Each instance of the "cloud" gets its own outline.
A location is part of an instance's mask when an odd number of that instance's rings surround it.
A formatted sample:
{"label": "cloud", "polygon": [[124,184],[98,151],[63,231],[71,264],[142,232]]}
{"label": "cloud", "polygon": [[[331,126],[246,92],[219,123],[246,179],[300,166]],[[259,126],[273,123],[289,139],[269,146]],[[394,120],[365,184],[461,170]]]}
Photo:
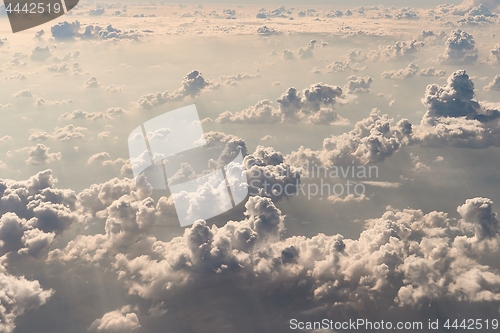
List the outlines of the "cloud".
{"label": "cloud", "polygon": [[460,24],[475,25],[486,24],[490,24],[496,22],[492,18],[496,17],[496,14],[493,14],[488,7],[483,4],[479,4],[479,5],[472,8],[463,15],[464,17],[456,22]]}
{"label": "cloud", "polygon": [[500,64],[500,43],[496,45],[495,46],[490,52],[490,57],[489,59],[492,64]]}
{"label": "cloud", "polygon": [[52,36],[56,39],[71,39],[78,35],[78,31],[80,30],[80,23],[79,21],[75,21],[71,23],[64,21],[65,22],[60,22],[56,25],[51,27],[51,32]]}
{"label": "cloud", "polygon": [[93,155],[88,159],[87,164],[91,164],[97,161],[100,162],[102,162],[109,159],[110,158],[110,154],[106,152],[100,152],[102,153],[97,153]]}
{"label": "cloud", "polygon": [[411,144],[412,140],[412,125],[407,119],[403,119],[394,124],[394,120],[385,115],[381,115],[379,110],[373,109],[368,117],[356,123],[352,131],[336,136],[332,136],[324,140],[322,149],[318,150],[314,150],[301,146],[298,150],[287,155],[285,160],[292,165],[301,167],[307,165],[323,165],[327,166],[336,165],[351,165],[352,162],[364,164],[382,162],[396,152],[403,146]]}
{"label": "cloud", "polygon": [[97,80],[96,77],[92,77],[86,81],[83,85],[83,88],[98,88],[100,85]]}
{"label": "cloud", "polygon": [[500,223],[497,218],[497,214],[492,211],[493,202],[487,198],[479,198],[469,199],[462,205],[457,208],[458,211],[464,221],[472,224],[475,229],[475,237],[480,241],[489,238],[489,239],[497,237],[500,231]]}
{"label": "cloud", "polygon": [[405,68],[401,69],[394,71],[396,70],[389,70],[385,71],[382,73],[382,77],[388,79],[407,79],[415,76],[418,72],[418,66],[413,63],[411,63]]}
{"label": "cloud", "polygon": [[48,46],[40,47],[42,46],[36,46],[32,51],[30,58],[33,61],[43,61],[51,57],[51,53],[50,50]]}
{"label": "cloud", "polygon": [[466,117],[469,119],[486,119],[489,115],[482,114],[480,104],[474,99],[475,93],[474,88],[474,84],[467,74],[465,70],[458,70],[448,77],[446,85],[442,86],[435,84],[427,86],[424,99],[422,101],[428,110],[428,116],[435,117]]}
{"label": "cloud", "polygon": [[12,140],[12,137],[8,135],[4,135],[6,136],[0,137],[0,143],[6,142]]}
{"label": "cloud", "polygon": [[234,113],[227,111],[221,114],[217,117],[215,121],[219,123],[226,123],[230,122],[237,123],[257,124],[262,123],[276,123],[281,122],[282,116],[279,111],[279,110],[275,108],[270,100],[260,100],[257,104],[239,112]]}
{"label": "cloud", "polygon": [[182,87],[179,88],[172,93],[166,92],[158,92],[154,94],[149,94],[142,96],[138,102],[138,105],[144,108],[150,109],[154,107],[162,105],[170,101],[177,101],[182,100],[187,97],[197,97],[202,91],[210,89],[216,89],[220,86],[204,78],[200,72],[196,70],[194,70],[185,76],[182,82]]}
{"label": "cloud", "polygon": [[239,81],[251,79],[256,78],[260,78],[262,74],[237,73],[239,74],[231,75],[223,75],[219,76],[220,79],[224,81],[223,85],[230,85],[234,86],[238,84]]}
{"label": "cloud", "polygon": [[35,280],[29,280],[22,276],[20,277],[13,276],[8,274],[3,266],[2,267],[0,273],[0,287],[2,291],[0,295],[0,316],[2,320],[0,324],[0,331],[7,333],[11,333],[14,331],[16,318],[22,315],[27,311],[36,309],[46,303],[53,293],[52,289],[45,290],[41,287],[39,282]]}
{"label": "cloud", "polygon": [[90,325],[89,330],[91,332],[116,333],[134,333],[138,331],[141,326],[138,318],[136,314],[129,307],[125,306],[119,310],[112,311],[104,314],[102,318],[96,320]]}
{"label": "cloud", "polygon": [[104,40],[111,39],[115,40],[124,39],[131,39],[136,40],[140,38],[141,34],[138,30],[123,30],[116,28],[109,24],[105,27],[102,27],[98,25],[86,25],[84,31],[80,32],[81,27],[82,27],[79,21],[75,21],[71,23],[64,21],[65,22],[60,22],[56,25],[51,27],[51,31],[52,35],[55,39],[64,40],[77,38],[84,39],[99,39]]}
{"label": "cloud", "polygon": [[346,79],[348,80],[347,84],[343,87],[343,91],[347,92],[349,94],[363,93],[367,93],[370,92],[370,87],[373,80],[371,77],[367,76],[363,78],[364,77],[357,77],[353,75],[354,76],[350,76]]}
{"label": "cloud", "polygon": [[71,124],[61,127],[56,127],[51,135],[46,132],[40,131],[33,133],[29,138],[30,141],[43,141],[49,139],[53,139],[63,141],[74,139],[80,139],[86,137],[82,132],[87,130],[87,128],[81,127],[76,127]]}
{"label": "cloud", "polygon": [[414,58],[416,54],[425,44],[421,41],[414,40],[410,41],[398,41],[393,45],[384,46],[380,46],[378,50],[374,50],[370,52],[367,56],[371,61],[390,61],[396,59]]}
{"label": "cloud", "polygon": [[[266,135],[259,140],[261,141],[265,141],[274,140],[277,138],[275,137],[270,135]],[[1,143],[1,138],[0,141]]]}
{"label": "cloud", "polygon": [[249,190],[250,195],[258,195],[264,197],[270,197],[274,201],[279,200],[285,197],[291,197],[297,192],[300,182],[301,170],[286,163],[282,154],[270,147],[265,147],[259,145],[253,153],[244,157],[244,164],[246,168],[247,176],[249,183]]}
{"label": "cloud", "polygon": [[64,100],[57,101],[59,100],[47,100],[41,97],[37,98],[34,104],[35,105],[38,107],[48,106],[65,105],[72,104],[74,100],[70,99]]}
{"label": "cloud", "polygon": [[277,99],[279,107],[275,108],[270,100],[261,100],[257,104],[239,112],[234,113],[227,111],[221,114],[216,118],[216,122],[221,123],[229,123],[227,122],[255,124],[264,123],[276,123],[297,122],[301,121],[314,124],[328,124],[343,120],[333,109],[334,105],[345,97],[341,88],[322,83],[316,83],[300,92],[295,88],[291,87]]}
{"label": "cloud", "polygon": [[306,47],[303,47],[299,48],[297,53],[300,59],[306,59],[311,58],[315,55],[313,53],[314,47],[317,41],[313,39],[309,43]]}
{"label": "cloud", "polygon": [[438,70],[433,67],[429,67],[427,68],[421,69],[418,74],[418,75],[428,77],[434,76],[438,77],[442,77],[446,76],[446,72],[443,70]]}
{"label": "cloud", "polygon": [[64,72],[68,70],[68,65],[66,62],[62,62],[64,63],[54,64],[47,66],[47,70],[53,72]]}
{"label": "cloud", "polygon": [[16,98],[20,97],[24,97],[29,98],[33,97],[33,95],[30,89],[26,89],[24,90],[18,91],[17,93],[13,94],[13,97],[17,97]]}
{"label": "cloud", "polygon": [[46,164],[53,161],[60,161],[62,156],[60,152],[56,153],[49,153],[50,148],[49,148],[42,144],[38,144],[31,148],[28,153],[29,157],[26,161],[27,164],[32,165],[39,165]]}
{"label": "cloud", "polygon": [[487,84],[484,88],[484,90],[488,90],[487,91],[491,90],[496,91],[500,91],[500,75],[496,75],[491,82]]}
{"label": "cloud", "polygon": [[26,80],[27,78],[24,74],[18,73],[20,74],[8,76],[4,76],[4,79],[11,80],[17,80],[15,79],[22,80]]}
{"label": "cloud", "polygon": [[286,60],[294,60],[295,58],[293,51],[291,51],[287,49],[285,49],[282,54],[282,58]]}
{"label": "cloud", "polygon": [[454,14],[457,15],[462,15],[465,13],[472,11],[478,15],[482,15],[490,13],[490,10],[495,10],[500,4],[499,0],[465,0],[459,5],[455,7]]}
{"label": "cloud", "polygon": [[[68,263],[89,263],[98,267],[110,267],[128,288],[128,293],[161,306],[153,309],[167,311],[178,304],[175,300],[190,295],[191,304],[196,301],[199,294],[192,290],[209,290],[211,300],[216,301],[227,297],[209,286],[224,285],[231,295],[243,290],[251,291],[252,295],[266,295],[277,290],[290,302],[296,301],[301,312],[319,304],[336,304],[335,309],[350,309],[352,304],[362,304],[363,308],[372,309],[374,299],[385,302],[393,308],[417,309],[430,302],[488,302],[500,298],[500,276],[493,268],[479,262],[498,242],[498,220],[492,210],[492,201],[484,198],[469,199],[457,209],[461,215],[460,219],[451,218],[446,212],[433,211],[428,213],[409,208],[402,211],[388,207],[380,217],[365,221],[365,228],[357,238],[351,239],[338,234],[328,236],[322,233],[312,237],[284,237],[286,218],[270,199],[258,196],[250,197],[245,206],[244,218],[239,221],[229,221],[220,228],[200,220],[185,230],[184,234],[167,242],[156,240],[152,235],[151,220],[155,214],[168,214],[168,200],[161,198],[156,208],[149,199],[140,204],[123,196],[109,207],[105,233],[92,236],[78,236],[64,248],[52,251],[50,261],[58,260]],[[128,321],[122,317],[133,311],[121,309],[106,317],[114,322],[138,322],[133,315]],[[106,322],[104,317],[93,326]],[[304,297],[308,298],[308,306],[303,303]]]}
{"label": "cloud", "polygon": [[[88,112],[81,110],[75,110],[71,112],[67,112],[60,115],[58,119],[65,120],[83,119],[92,121],[100,119],[114,119],[118,116],[121,116],[127,112],[121,108],[110,108],[103,112]],[[83,128],[80,129],[83,130]]]}
{"label": "cloud", "polygon": [[454,72],[448,79],[446,85],[442,86],[434,84],[428,86],[422,102],[428,109],[421,122],[415,129],[415,139],[420,145],[440,146],[446,144],[456,146],[482,148],[500,144],[500,131],[497,120],[500,116],[500,112],[493,104],[493,109],[489,103],[481,103],[474,99],[475,95],[474,85],[464,69]]}
{"label": "cloud", "polygon": [[282,33],[282,32],[272,27],[268,27],[264,25],[264,26],[261,27],[257,29],[257,34],[262,36],[279,35]]}
{"label": "cloud", "polygon": [[[198,290],[205,290],[204,296],[216,303],[223,313],[228,305],[235,310],[239,302],[224,303],[220,300],[245,291],[259,298],[272,295],[297,304],[291,312],[303,313],[326,303],[327,309],[348,310],[355,304],[369,310],[383,302],[393,311],[400,309],[418,309],[430,303],[493,302],[500,298],[500,274],[483,262],[498,246],[500,225],[491,200],[486,198],[470,198],[456,208],[461,217],[454,218],[444,211],[425,212],[410,208],[400,210],[388,207],[379,215],[364,222],[364,227],[358,237],[350,238],[338,234],[330,235],[320,234],[310,237],[285,235],[287,218],[270,198],[257,195],[248,198],[243,217],[216,227],[200,220],[169,241],[157,240],[155,227],[167,218],[175,217],[171,201],[163,196],[156,202],[149,197],[152,191],[143,178],[138,179],[141,184],[132,179],[115,179],[92,186],[78,194],[66,189],[56,189],[50,171],[44,171],[25,181],[0,180],[0,236],[13,251],[23,248],[35,250],[38,244],[44,244],[43,237],[69,228],[61,217],[70,214],[75,220],[96,218],[104,222],[104,232],[91,235],[78,234],[64,246],[50,251],[47,264],[64,263],[67,268],[77,265],[83,269],[107,269],[137,302],[144,310],[129,305],[106,313],[90,325],[89,330],[99,332],[135,332],[141,325],[140,314],[185,309],[178,299],[189,299],[189,308],[193,303],[203,303]],[[4,278],[0,272],[0,284],[4,283],[2,290],[23,284],[30,287],[18,292],[5,293],[11,300],[26,295],[33,301],[0,302],[7,312],[17,308],[13,319],[30,307],[35,308],[46,302],[53,290],[43,290],[38,282],[14,277]],[[284,163],[283,155],[270,148],[260,147],[246,159],[251,164],[269,170]],[[282,302],[270,302],[262,318],[257,314],[259,324],[276,310],[282,309]],[[236,142],[234,137],[211,132],[210,143]],[[341,204],[369,199],[368,198],[330,198],[334,204]],[[3,320],[2,325],[11,324],[13,330],[14,320]],[[214,285],[224,286],[227,295],[220,289],[213,289]],[[47,213],[57,209],[63,211],[53,215]],[[340,311],[333,311],[333,320]],[[285,319],[277,319],[282,325]]]}
{"label": "cloud", "polygon": [[475,46],[475,42],[472,35],[471,35],[466,32],[459,29],[456,29],[451,32],[445,44],[445,52],[439,56],[439,61],[442,63],[455,64],[471,64],[475,63],[478,58],[478,51]]}

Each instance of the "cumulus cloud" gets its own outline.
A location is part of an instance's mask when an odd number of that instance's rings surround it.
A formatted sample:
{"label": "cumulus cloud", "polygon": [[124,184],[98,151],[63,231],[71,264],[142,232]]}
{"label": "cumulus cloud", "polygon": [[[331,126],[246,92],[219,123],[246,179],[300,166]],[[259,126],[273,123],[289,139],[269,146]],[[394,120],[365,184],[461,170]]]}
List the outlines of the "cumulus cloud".
{"label": "cumulus cloud", "polygon": [[385,71],[382,73],[382,77],[388,79],[406,79],[410,78],[414,76],[418,73],[418,66],[413,63],[410,63],[407,67],[402,69],[396,70],[389,70]]}
{"label": "cumulus cloud", "polygon": [[84,81],[83,88],[97,88],[101,85],[98,82],[96,77],[92,77],[85,82]]}
{"label": "cumulus cloud", "polygon": [[472,35],[471,35],[466,32],[459,29],[456,29],[451,32],[445,44],[445,50],[443,54],[439,56],[439,60],[441,63],[458,64],[471,64],[475,62],[478,58],[478,51],[475,46],[475,42]]}
{"label": "cumulus cloud", "polygon": [[141,326],[138,318],[136,314],[129,307],[125,306],[119,310],[109,312],[103,315],[103,317],[94,321],[89,328],[90,332],[117,333],[134,333],[138,331]]}
{"label": "cumulus cloud", "polygon": [[311,58],[315,55],[313,53],[314,47],[317,41],[312,39],[306,47],[302,47],[298,49],[297,53],[300,59],[304,59]]}
{"label": "cumulus cloud", "polygon": [[8,135],[4,135],[6,136],[0,137],[0,143],[6,142],[12,140],[12,137]]}
{"label": "cumulus cloud", "polygon": [[362,77],[350,76],[346,79],[348,80],[347,84],[343,87],[343,90],[349,94],[363,93],[367,93],[370,92],[370,87],[373,80],[371,77],[367,76],[368,77]]}
{"label": "cumulus cloud", "polygon": [[257,29],[257,34],[263,36],[278,35],[282,33],[282,32],[272,27],[263,26]]}
{"label": "cumulus cloud", "polygon": [[[154,309],[166,311],[177,304],[173,300],[190,295],[191,301],[198,296],[191,292],[217,284],[230,288],[232,295],[243,287],[254,295],[266,295],[277,290],[290,301],[303,299],[305,294],[313,304],[335,303],[336,309],[348,309],[353,303],[371,308],[375,299],[397,307],[417,308],[430,302],[486,302],[498,300],[500,296],[500,276],[497,271],[479,261],[491,246],[498,243],[498,220],[489,199],[473,198],[457,208],[462,218],[454,219],[444,212],[435,211],[425,213],[417,209],[398,210],[389,207],[380,217],[365,221],[365,230],[354,240],[338,234],[329,236],[322,234],[311,237],[283,237],[286,218],[270,199],[258,196],[250,197],[245,206],[245,219],[238,221],[230,221],[220,228],[200,220],[185,230],[184,234],[167,242],[159,241],[152,236],[149,222],[155,211],[167,214],[169,203],[162,198],[156,207],[150,201],[146,206],[135,203],[125,196],[109,207],[106,234],[90,236],[78,236],[63,249],[51,251],[50,261],[83,262],[112,268],[131,294],[161,305]],[[139,325],[133,314],[127,320],[126,313],[134,313],[129,309],[112,312],[92,325],[97,328],[104,323]],[[211,299],[225,298],[215,290],[211,295]],[[112,246],[122,245],[120,252],[112,251]],[[308,309],[300,306],[300,312]]]}
{"label": "cumulus cloud", "polygon": [[36,46],[32,51],[30,58],[33,61],[43,61],[51,57],[51,53],[49,47],[47,46],[42,47],[40,46]]}
{"label": "cumulus cloud", "polygon": [[490,52],[490,58],[489,56],[490,63],[495,64],[500,64],[500,43],[496,45],[495,46]]}
{"label": "cumulus cloud", "polygon": [[364,164],[382,162],[397,151],[403,146],[411,144],[412,140],[412,125],[407,119],[403,119],[394,124],[394,120],[385,115],[381,115],[379,110],[373,109],[370,116],[356,123],[352,131],[328,138],[323,141],[323,148],[320,150],[314,150],[301,146],[298,150],[293,152],[286,157],[286,161],[292,165],[301,167],[307,165],[323,165],[327,166],[336,165],[349,165],[353,162]]}
{"label": "cumulus cloud", "polygon": [[187,97],[195,97],[205,90],[218,88],[218,84],[215,84],[204,78],[200,72],[196,70],[194,70],[185,76],[182,82],[182,87],[179,88],[172,93],[166,92],[158,92],[154,94],[149,94],[142,96],[138,102],[138,105],[144,108],[150,109],[157,106],[162,105],[170,101],[177,101],[182,100]]}
{"label": "cumulus cloud", "polygon": [[496,75],[491,82],[487,84],[484,88],[484,90],[487,90],[500,91],[500,75]]}
{"label": "cumulus cloud", "polygon": [[427,67],[429,68],[424,68],[419,71],[418,75],[423,76],[429,77],[430,76],[442,77],[446,76],[446,72],[444,70],[440,70],[436,69],[433,67]]}
{"label": "cumulus cloud", "polygon": [[109,159],[110,158],[110,154],[106,152],[100,152],[102,153],[97,153],[93,155],[88,159],[87,164],[91,164],[95,162],[102,162]]}
{"label": "cumulus cloud", "polygon": [[230,85],[234,86],[237,85],[239,81],[251,79],[255,78],[259,78],[262,76],[259,74],[239,73],[238,74],[232,75],[221,75],[219,78],[224,82],[222,83],[226,85]]}
{"label": "cumulus cloud", "polygon": [[48,106],[65,105],[72,104],[73,102],[73,100],[72,99],[60,100],[47,100],[41,97],[38,97],[34,103],[35,106],[40,107]]}
{"label": "cumulus cloud", "polygon": [[486,120],[490,116],[496,117],[496,112],[490,115],[483,114],[479,103],[474,99],[475,93],[474,88],[474,84],[467,74],[463,69],[455,72],[447,79],[446,85],[442,86],[435,84],[427,86],[423,103],[428,109],[428,116],[435,117],[466,117],[470,119]]}
{"label": "cumulus cloud", "polygon": [[[188,297],[190,305],[201,300],[199,290],[206,290],[215,302],[226,297],[214,285],[224,286],[230,294],[246,291],[257,297],[265,297],[278,291],[287,301],[299,304],[292,310],[302,313],[325,303],[329,309],[351,309],[353,304],[361,304],[368,310],[383,302],[393,310],[402,307],[417,309],[432,302],[442,304],[462,302],[491,302],[500,299],[500,273],[483,262],[493,248],[498,248],[500,225],[491,200],[479,197],[468,199],[456,209],[461,217],[455,218],[442,211],[425,212],[409,208],[400,210],[389,207],[379,216],[364,221],[365,227],[358,237],[350,238],[340,235],[284,236],[287,219],[270,197],[252,196],[247,200],[242,218],[217,226],[200,220],[185,230],[183,234],[168,241],[157,240],[154,227],[165,217],[175,216],[171,201],[163,196],[156,202],[150,198],[152,187],[137,185],[134,179],[114,179],[104,183],[96,184],[76,195],[73,191],[55,188],[50,171],[44,171],[26,181],[0,181],[0,235],[13,252],[20,248],[37,249],[36,243],[44,244],[39,235],[62,232],[69,222],[54,223],[66,212],[77,219],[89,215],[105,221],[104,232],[91,235],[78,235],[64,247],[50,250],[48,263],[83,264],[91,265],[98,269],[105,269],[127,288],[128,294],[136,296],[141,306],[150,307],[149,313],[179,309],[178,299]],[[92,322],[88,330],[98,332],[136,332],[141,326],[138,310],[130,305],[107,313]],[[33,302],[20,301],[0,302],[7,312],[19,307],[13,318],[22,314],[28,303],[35,308],[46,302],[52,291],[43,290],[37,282],[11,277],[2,289],[16,285],[15,280],[22,281],[29,292],[8,292],[9,299],[15,299],[14,295],[28,295]],[[271,172],[284,163],[284,156],[270,148],[260,147],[246,158],[250,168],[260,167]],[[363,201],[369,198],[347,197],[341,200],[329,198],[334,204]],[[211,141],[223,142],[221,134],[211,133]],[[280,303],[265,308],[273,311],[283,308]],[[57,214],[47,214],[48,208],[59,210]],[[27,223],[33,216],[38,218],[35,223]],[[2,320],[2,325],[15,322]],[[0,284],[4,280],[0,272]]]}
{"label": "cumulus cloud", "polygon": [[49,65],[47,68],[48,71],[55,72],[64,72],[68,70],[68,64],[65,62],[62,63]]}
{"label": "cumulus cloud", "polygon": [[486,103],[481,103],[474,99],[475,95],[474,84],[464,69],[454,72],[448,79],[446,85],[442,86],[435,84],[429,85],[426,90],[425,96],[422,101],[428,110],[422,119],[421,123],[415,130],[415,139],[424,145],[439,145],[448,144],[456,146],[482,148],[499,144],[500,129],[497,121],[500,116],[500,111]]}
{"label": "cumulus cloud", "polygon": [[295,88],[291,87],[277,99],[279,107],[275,108],[270,100],[261,100],[257,104],[239,112],[234,112],[227,111],[221,114],[216,118],[216,122],[221,123],[231,122],[236,123],[276,123],[297,122],[302,121],[314,124],[329,124],[337,121],[344,120],[332,109],[336,103],[344,98],[343,90],[339,87],[321,83],[316,83],[305,89],[301,92]]}
{"label": "cumulus cloud", "polygon": [[[64,120],[83,119],[92,121],[100,119],[114,119],[118,116],[120,116],[126,113],[125,109],[119,108],[110,108],[103,112],[88,112],[81,110],[76,110],[69,112],[64,113],[59,116],[59,119]],[[84,130],[82,127],[80,130]]]}
{"label": "cumulus cloud", "polygon": [[80,32],[82,26],[78,20],[71,23],[64,21],[65,22],[60,22],[56,25],[51,27],[51,31],[53,38],[61,40],[78,38],[83,39],[99,39],[104,40],[111,39],[115,40],[124,39],[131,39],[136,40],[140,38],[141,34],[138,30],[123,30],[113,27],[110,23],[105,27],[97,25],[86,25],[84,31]]}
{"label": "cumulus cloud", "polygon": [[24,277],[18,277],[7,274],[4,267],[2,267],[0,273],[0,287],[2,291],[0,295],[0,317],[2,319],[0,323],[0,331],[7,333],[11,333],[14,331],[16,318],[22,315],[27,311],[36,309],[46,303],[53,293],[53,289],[45,290],[41,287],[39,282],[35,280],[29,280]]}
{"label": "cumulus cloud", "polygon": [[24,97],[29,98],[33,97],[33,95],[30,89],[27,89],[19,91],[12,95],[15,97]]}
{"label": "cumulus cloud", "polygon": [[392,45],[384,46],[380,46],[378,50],[374,50],[370,52],[367,56],[370,60],[375,61],[390,61],[396,59],[414,58],[416,54],[425,44],[421,41],[413,40],[411,41],[399,41]]}
{"label": "cumulus cloud", "polygon": [[495,10],[500,4],[497,0],[464,0],[461,4],[455,7],[453,13],[456,15],[463,15],[470,12],[477,15],[487,15],[487,16],[491,15],[491,10]]}
{"label": "cumulus cloud", "polygon": [[291,51],[287,49],[285,49],[282,54],[282,58],[286,60],[294,60],[295,58],[293,51]]}
{"label": "cumulus cloud", "polygon": [[26,161],[27,164],[34,165],[39,165],[46,164],[53,161],[60,161],[62,156],[60,152],[56,153],[49,153],[50,148],[49,148],[42,144],[38,144],[31,148],[28,152],[29,157]]}
{"label": "cumulus cloud", "polygon": [[249,183],[250,195],[258,195],[264,197],[269,197],[274,200],[278,200],[288,196],[292,196],[297,192],[300,181],[301,170],[286,163],[282,154],[271,147],[266,147],[258,145],[254,153],[247,155],[244,159],[244,164],[246,168],[247,176]]}
{"label": "cumulus cloud", "polygon": [[56,127],[52,133],[50,134],[46,132],[40,131],[34,132],[31,136],[30,134],[29,140],[34,141],[43,141],[49,139],[64,141],[74,139],[80,139],[86,137],[82,132],[88,129],[84,127],[76,127],[71,124],[62,127]]}
{"label": "cumulus cloud", "polygon": [[79,21],[75,21],[70,23],[66,21],[62,22],[60,22],[56,25],[51,27],[51,32],[52,36],[56,39],[69,39],[73,38],[77,35],[80,28],[80,23]]}

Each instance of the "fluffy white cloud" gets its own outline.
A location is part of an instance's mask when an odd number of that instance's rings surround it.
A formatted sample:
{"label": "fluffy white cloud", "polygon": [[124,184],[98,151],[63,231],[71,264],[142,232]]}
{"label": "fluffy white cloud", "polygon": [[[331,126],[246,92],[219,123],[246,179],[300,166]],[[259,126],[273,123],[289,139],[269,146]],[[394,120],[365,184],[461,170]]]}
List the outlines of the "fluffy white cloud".
{"label": "fluffy white cloud", "polygon": [[438,145],[449,144],[457,146],[481,148],[499,144],[500,129],[498,123],[500,112],[487,104],[478,102],[475,98],[474,84],[464,70],[454,72],[448,79],[446,85],[442,86],[434,84],[428,86],[422,101],[428,110],[423,117],[420,125],[415,128],[415,140],[424,145]]}
{"label": "fluffy white cloud", "polygon": [[302,47],[298,49],[297,53],[300,59],[305,59],[312,58],[314,55],[313,51],[316,43],[317,41],[312,39],[306,47]]}
{"label": "fluffy white cloud", "polygon": [[72,99],[62,100],[47,100],[41,97],[38,97],[34,103],[35,106],[40,107],[48,106],[65,105],[72,104],[74,101]]}
{"label": "fluffy white cloud", "polygon": [[93,332],[114,333],[134,333],[138,331],[141,326],[138,318],[136,314],[129,307],[125,306],[119,310],[112,311],[107,313],[103,315],[103,317],[94,321],[89,328],[89,331]]}
{"label": "fluffy white cloud", "polygon": [[97,25],[86,25],[84,31],[80,33],[81,25],[79,21],[75,21],[71,23],[64,21],[65,22],[60,22],[56,25],[51,27],[51,32],[53,37],[60,40],[77,38],[86,39],[112,39],[116,40],[121,39],[132,39],[136,40],[141,37],[141,33],[136,30],[122,30],[114,27],[110,24],[104,27]]}
{"label": "fluffy white cloud", "polygon": [[391,70],[385,71],[382,73],[382,77],[388,79],[407,79],[412,77],[416,75],[417,74],[419,69],[417,65],[413,63],[410,63],[407,67],[402,69],[396,70]]}
{"label": "fluffy white cloud", "polygon": [[286,157],[286,161],[292,165],[296,166],[313,165],[350,165],[352,161],[364,164],[381,162],[404,146],[412,143],[412,125],[407,119],[403,119],[394,124],[394,120],[385,115],[381,115],[379,110],[373,109],[369,117],[356,123],[353,130],[343,134],[324,139],[322,150],[314,150],[301,146],[298,150],[293,152]]}
{"label": "fluffy white cloud", "polygon": [[500,44],[497,44],[490,52],[490,59],[489,59],[492,64],[500,64]]}
{"label": "fluffy white cloud", "polygon": [[365,93],[371,92],[370,91],[370,87],[373,80],[370,76],[364,77],[357,77],[353,75],[347,78],[348,82],[347,83],[343,88],[344,91],[350,94]]}
{"label": "fluffy white cloud", "polygon": [[19,91],[16,93],[12,95],[15,97],[24,97],[29,98],[33,97],[33,95],[30,89],[27,89]]}
{"label": "fluffy white cloud", "polygon": [[427,86],[424,99],[422,101],[429,111],[429,116],[440,117],[461,117],[465,116],[469,118],[475,118],[479,116],[480,104],[473,98],[475,94],[474,89],[474,84],[464,70],[456,71],[448,78],[446,85],[442,86],[435,84]]}
{"label": "fluffy white cloud", "polygon": [[[83,119],[92,121],[100,119],[115,119],[116,116],[124,115],[127,112],[121,108],[110,108],[103,112],[88,112],[81,110],[75,110],[71,112],[67,112],[60,115],[58,119],[66,120]],[[84,128],[81,128],[79,130],[83,132]]]}
{"label": "fluffy white cloud", "polygon": [[60,161],[62,156],[60,152],[56,153],[49,153],[50,148],[49,148],[43,144],[38,144],[31,148],[28,152],[29,157],[26,161],[27,164],[32,165],[40,165],[49,163],[53,161]]}
{"label": "fluffy white cloud", "polygon": [[139,106],[149,109],[166,103],[169,101],[181,100],[187,97],[194,97],[200,94],[203,90],[214,89],[218,88],[220,86],[204,78],[200,72],[196,70],[194,70],[185,76],[182,82],[182,87],[179,88],[172,93],[166,92],[159,92],[142,96],[138,102]]}
{"label": "fluffy white cloud", "polygon": [[54,290],[45,290],[41,287],[39,282],[35,280],[29,280],[24,277],[17,277],[8,274],[3,266],[0,268],[0,289],[2,290],[0,293],[0,332],[11,333],[14,331],[16,318],[22,315],[27,311],[36,309],[46,303],[48,299],[52,296]]}
{"label": "fluffy white cloud", "polygon": [[396,59],[406,59],[415,57],[416,53],[425,45],[422,41],[413,40],[411,41],[399,41],[392,45],[384,46],[380,46],[378,50],[374,50],[370,52],[367,56],[370,60],[375,61],[390,61]]}
{"label": "fluffy white cloud", "polygon": [[239,81],[251,79],[255,78],[259,78],[262,76],[259,74],[239,73],[238,74],[232,75],[221,75],[219,78],[224,81],[225,86],[226,85],[230,85],[234,86],[238,84]]}
{"label": "fluffy white cloud", "polygon": [[418,75],[423,76],[427,76],[427,77],[431,76],[442,77],[446,76],[446,72],[443,70],[438,70],[433,67],[426,67],[428,68],[424,68],[419,71]]}
{"label": "fluffy white cloud", "polygon": [[265,26],[263,26],[257,29],[257,34],[262,36],[279,35],[283,32],[280,31],[275,29],[276,28]]}
{"label": "fluffy white cloud", "polygon": [[40,47],[42,46],[36,46],[32,51],[30,58],[33,61],[43,61],[51,57],[51,52],[48,46]]}
{"label": "fluffy white cloud", "polygon": [[74,139],[82,139],[86,137],[82,132],[88,129],[84,127],[80,127],[70,124],[63,127],[56,127],[52,134],[46,132],[40,131],[34,132],[31,136],[30,134],[29,140],[34,141],[43,141],[49,139],[64,141]]}
{"label": "fluffy white cloud", "polygon": [[459,29],[456,29],[451,32],[445,44],[445,49],[444,54],[440,55],[439,60],[441,63],[458,64],[471,64],[475,62],[478,58],[478,51],[475,46],[475,42],[472,35],[471,35],[466,32]]}
{"label": "fluffy white cloud", "polygon": [[388,70],[383,72],[382,75],[383,78],[392,79],[406,79],[411,78],[417,75],[421,76],[430,77],[442,77],[446,75],[446,72],[443,70],[438,70],[433,67],[429,67],[421,69],[419,69],[419,66],[411,62],[407,67],[397,70]]}
{"label": "fluffy white cloud", "polygon": [[85,82],[84,81],[83,88],[97,88],[101,85],[98,82],[96,77],[92,77]]}
{"label": "fluffy white cloud", "polygon": [[500,91],[500,75],[496,75],[491,82],[487,84],[484,88],[484,90],[487,90]]}
{"label": "fluffy white cloud", "polygon": [[[338,121],[343,120],[333,109],[334,105],[345,97],[341,88],[322,83],[316,83],[300,92],[295,88],[291,87],[277,99],[279,107],[275,108],[270,100],[261,100],[257,104],[239,112],[234,113],[227,111],[219,115],[215,122],[222,123],[230,122],[241,123],[276,123],[297,122],[302,121],[313,124],[329,124]],[[367,82],[358,82],[366,87]]]}

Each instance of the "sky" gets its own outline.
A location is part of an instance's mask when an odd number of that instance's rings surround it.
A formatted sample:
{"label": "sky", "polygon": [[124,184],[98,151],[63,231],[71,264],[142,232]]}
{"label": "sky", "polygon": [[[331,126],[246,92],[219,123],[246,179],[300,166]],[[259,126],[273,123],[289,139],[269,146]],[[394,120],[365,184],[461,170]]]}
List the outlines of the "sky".
{"label": "sky", "polygon": [[[500,4],[499,0],[457,2],[379,2],[282,2],[251,3],[83,2],[62,17],[14,34],[4,10],[0,17],[0,184],[0,333],[51,332],[153,333],[238,332],[352,332],[340,325],[350,320],[392,323],[394,332],[428,331],[429,321],[437,324],[436,332],[445,332],[457,320],[456,332],[467,331],[459,324],[474,318],[474,327],[497,324],[500,307],[499,222],[500,109]],[[422,323],[423,327],[395,329],[399,324]],[[341,326],[317,326],[325,319]],[[381,331],[361,326],[363,332]]]}

